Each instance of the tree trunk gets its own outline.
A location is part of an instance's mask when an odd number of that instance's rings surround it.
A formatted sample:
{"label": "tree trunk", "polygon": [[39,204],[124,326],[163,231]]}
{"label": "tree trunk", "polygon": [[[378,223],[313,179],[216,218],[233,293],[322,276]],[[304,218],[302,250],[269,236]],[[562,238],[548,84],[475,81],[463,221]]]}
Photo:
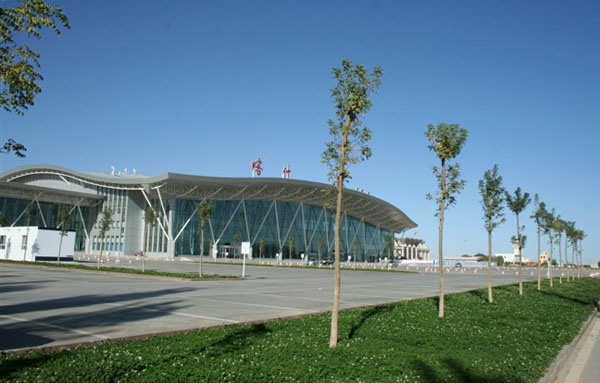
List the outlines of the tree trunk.
{"label": "tree trunk", "polygon": [[104,247],[104,238],[102,235],[101,240],[101,248],[99,257],[97,263],[97,269],[101,268],[100,267],[100,264],[103,251]]}
{"label": "tree trunk", "polygon": [[562,253],[561,238],[562,236],[560,232],[558,234],[558,239],[557,245],[558,243],[559,257],[559,263],[558,267],[559,277],[559,284],[562,284]]}
{"label": "tree trunk", "polygon": [[541,245],[540,240],[541,242],[540,233],[540,228],[538,223],[538,228],[537,232],[538,236],[538,280],[538,290],[541,290],[541,258],[540,254],[541,250]]}
{"label": "tree trunk", "polygon": [[492,270],[491,266],[492,254],[492,231],[488,229],[488,299],[489,303],[493,303],[492,278]]}
{"label": "tree trunk", "polygon": [[61,237],[59,242],[59,246],[57,258],[57,265],[60,264],[60,258],[62,243],[63,239],[63,235],[61,231],[60,235]]}
{"label": "tree trunk", "polygon": [[567,278],[567,282],[569,282],[570,276],[568,264],[568,238],[566,232],[565,235],[565,262],[567,265],[566,274]]}
{"label": "tree trunk", "polygon": [[25,248],[24,252],[24,256],[23,260],[24,262],[26,261],[26,257],[28,246],[29,240],[28,236],[29,232],[30,218],[28,217],[27,221],[26,238]]}
{"label": "tree trunk", "polygon": [[318,267],[321,267],[321,248],[319,245],[318,252]]}
{"label": "tree trunk", "polygon": [[203,254],[204,234],[204,223],[202,220],[201,225],[201,236],[200,251],[199,270],[199,276],[201,279],[203,275],[202,272],[203,272],[202,268]]}
{"label": "tree trunk", "polygon": [[582,253],[581,248],[582,242],[580,239],[579,243],[578,252],[578,279],[581,279],[582,257]]}
{"label": "tree trunk", "polygon": [[518,273],[519,275],[519,295],[523,295],[523,290],[522,269],[522,249],[520,233],[519,221],[519,217],[517,213],[516,215],[517,231],[517,242],[519,257]]}
{"label": "tree trunk", "polygon": [[346,148],[348,144],[348,130],[351,124],[350,117],[347,117],[343,131],[342,138],[340,165],[339,172],[337,176],[337,194],[334,236],[335,252],[335,258],[334,262],[335,266],[334,277],[334,292],[329,345],[330,349],[336,347],[338,342],[338,324],[341,282],[340,249],[340,228],[341,222],[344,175],[345,177]]}
{"label": "tree trunk", "polygon": [[439,278],[439,297],[438,318],[444,318],[444,276],[443,253],[443,234],[444,214],[446,194],[446,167],[445,160],[441,159],[441,176],[442,178],[441,183],[442,191],[439,209],[439,220],[438,243]]}
{"label": "tree trunk", "polygon": [[549,274],[550,282],[550,287],[553,287],[553,267],[552,263],[553,257],[553,239],[550,231],[549,237],[550,241],[550,255],[548,259]]}

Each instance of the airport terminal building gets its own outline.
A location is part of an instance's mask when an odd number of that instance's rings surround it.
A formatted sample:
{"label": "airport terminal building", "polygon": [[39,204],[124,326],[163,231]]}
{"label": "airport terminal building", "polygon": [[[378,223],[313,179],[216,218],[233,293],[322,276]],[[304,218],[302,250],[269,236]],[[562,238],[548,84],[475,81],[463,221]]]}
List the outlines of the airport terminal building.
{"label": "airport terminal building", "polygon": [[[316,258],[320,250],[322,258],[334,252],[335,189],[332,185],[302,180],[271,178],[227,178],[198,176],[169,173],[157,176],[144,176],[136,174],[112,174],[75,171],[52,165],[28,165],[8,170],[0,175],[0,212],[4,226],[34,226],[50,229],[60,227],[59,211],[65,206],[70,213],[68,228],[76,232],[75,251],[98,254],[104,241],[104,251],[114,255],[132,255],[141,251],[152,257],[165,258],[200,254],[200,233],[196,205],[203,200],[213,204],[213,213],[205,227],[204,253],[217,257],[231,256],[239,253],[240,242],[251,242],[253,257],[273,258],[282,253],[282,259],[288,259],[292,244],[292,258],[298,259],[302,254],[311,259]],[[374,261],[387,256],[386,237],[417,226],[400,209],[376,197],[357,191],[345,189],[341,233],[343,259],[350,257],[356,261]],[[103,212],[106,208],[112,211],[113,224],[101,239],[99,224]],[[156,222],[147,225],[144,219],[144,213],[149,205],[157,215]],[[38,209],[27,208],[32,205]]]}

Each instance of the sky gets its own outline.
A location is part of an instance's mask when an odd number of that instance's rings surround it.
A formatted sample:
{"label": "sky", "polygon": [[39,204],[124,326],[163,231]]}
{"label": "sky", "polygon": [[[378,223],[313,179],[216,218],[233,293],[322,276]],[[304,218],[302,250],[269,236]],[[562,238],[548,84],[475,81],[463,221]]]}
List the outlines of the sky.
{"label": "sky", "polygon": [[[11,138],[27,146],[27,158],[0,154],[0,171],[27,164],[53,164],[80,171],[110,172],[110,167],[136,169],[138,174],[155,175],[167,172],[224,177],[250,177],[252,160],[263,158],[263,177],[281,177],[281,169],[289,163],[292,178],[328,183],[327,170],[320,157],[329,138],[327,120],[336,116],[329,89],[336,85],[330,71],[346,58],[370,68],[383,66],[382,83],[363,122],[372,130],[372,158],[352,167],[348,188],[361,188],[403,210],[418,226],[403,235],[425,239],[433,258],[438,256],[438,223],[433,202],[425,200],[425,194],[435,190],[436,182],[430,168],[440,162],[428,148],[424,133],[428,124],[457,123],[470,132],[464,148],[457,159],[467,186],[447,212],[444,229],[444,256],[487,253],[487,240],[477,186],[485,171],[497,164],[508,191],[519,187],[540,199],[587,234],[583,244],[584,262],[600,262],[598,148],[600,144],[600,1],[307,1],[48,1],[62,6],[72,27],[58,36],[47,30],[41,40],[26,40],[40,55],[43,91],[23,116],[1,112],[1,141]],[[510,238],[516,231],[515,216],[506,210],[506,222],[493,232],[494,253],[512,252]],[[523,256],[536,259],[537,239],[531,204],[519,218],[529,239]],[[541,250],[550,248],[544,237]]]}

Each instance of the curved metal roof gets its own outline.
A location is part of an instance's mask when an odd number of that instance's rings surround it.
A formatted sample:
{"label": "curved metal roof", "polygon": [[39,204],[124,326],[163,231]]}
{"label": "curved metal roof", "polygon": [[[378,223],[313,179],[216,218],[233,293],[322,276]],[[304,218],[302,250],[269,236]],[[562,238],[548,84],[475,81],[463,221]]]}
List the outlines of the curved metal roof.
{"label": "curved metal roof", "polygon": [[[202,200],[203,199],[226,200],[253,199],[298,202],[315,206],[335,206],[335,187],[329,184],[293,179],[269,178],[232,178],[199,176],[169,173],[156,176],[126,175],[116,176],[100,173],[79,172],[53,165],[27,165],[8,170],[0,175],[0,181],[14,182],[33,175],[54,175],[64,180],[73,180],[84,184],[124,190],[144,190],[152,195],[167,198]],[[418,226],[399,209],[387,202],[368,194],[348,189],[343,189],[343,206],[346,213],[389,231],[400,232]]]}

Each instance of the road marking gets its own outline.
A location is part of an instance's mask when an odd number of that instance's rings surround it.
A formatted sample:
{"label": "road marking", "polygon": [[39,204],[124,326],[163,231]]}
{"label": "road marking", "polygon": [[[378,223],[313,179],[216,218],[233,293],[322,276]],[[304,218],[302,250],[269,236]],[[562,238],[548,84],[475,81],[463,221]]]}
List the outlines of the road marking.
{"label": "road marking", "polygon": [[83,335],[92,336],[101,339],[109,339],[109,337],[84,330],[74,329],[48,323],[34,320],[27,319],[9,315],[0,315],[0,318],[6,318],[14,321],[23,322],[29,322],[37,324],[46,327],[58,329],[64,331],[77,333]]}
{"label": "road marking", "polygon": [[221,318],[191,314],[171,311],[151,308],[145,307],[139,307],[132,305],[121,304],[115,303],[109,302],[111,303],[103,303],[105,304],[114,306],[121,307],[137,308],[142,310],[158,312],[166,313],[171,315],[175,315],[194,318],[199,319],[205,319],[220,322],[237,323],[241,323],[238,321]]}

